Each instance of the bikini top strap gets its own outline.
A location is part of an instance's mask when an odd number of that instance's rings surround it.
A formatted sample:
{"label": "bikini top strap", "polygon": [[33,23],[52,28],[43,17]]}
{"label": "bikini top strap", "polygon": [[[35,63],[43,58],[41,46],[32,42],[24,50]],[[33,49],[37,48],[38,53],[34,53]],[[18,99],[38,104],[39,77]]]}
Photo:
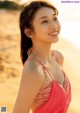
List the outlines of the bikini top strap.
{"label": "bikini top strap", "polygon": [[29,58],[26,60],[33,60],[37,62],[41,65],[43,66],[43,70],[45,74],[45,69],[47,71],[49,75],[52,79],[53,81],[53,78],[49,71],[48,70],[46,66],[43,65],[45,64],[43,64],[38,60],[33,58]]}
{"label": "bikini top strap", "polygon": [[52,57],[54,57],[54,58],[58,63],[58,59],[56,58],[56,54],[55,51],[54,53],[52,49],[51,52]]}
{"label": "bikini top strap", "polygon": [[[54,53],[52,49],[51,52],[52,57],[54,57],[57,62],[59,62],[57,58],[56,59],[56,54],[55,51]],[[62,71],[65,78],[66,75],[63,69],[61,68]],[[60,67],[61,67],[61,66],[60,65]]]}

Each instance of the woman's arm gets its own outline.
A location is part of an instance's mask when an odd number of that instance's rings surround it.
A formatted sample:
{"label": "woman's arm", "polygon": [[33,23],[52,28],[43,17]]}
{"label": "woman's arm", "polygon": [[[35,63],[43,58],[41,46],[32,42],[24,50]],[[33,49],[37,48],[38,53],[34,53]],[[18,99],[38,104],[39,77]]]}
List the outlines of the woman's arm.
{"label": "woman's arm", "polygon": [[33,103],[35,98],[39,91],[43,83],[43,78],[39,73],[34,70],[30,70],[32,69],[30,68],[26,66],[25,66],[22,73],[22,76],[19,90],[16,101],[14,107],[14,108],[12,113],[29,113],[31,107]]}

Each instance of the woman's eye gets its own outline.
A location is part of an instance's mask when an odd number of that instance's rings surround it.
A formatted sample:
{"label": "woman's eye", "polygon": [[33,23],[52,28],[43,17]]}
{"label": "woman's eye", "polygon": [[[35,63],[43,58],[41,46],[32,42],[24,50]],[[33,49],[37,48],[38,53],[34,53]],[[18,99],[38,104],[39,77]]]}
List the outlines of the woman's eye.
{"label": "woman's eye", "polygon": [[[43,23],[48,23],[49,21],[48,20],[44,20],[44,21],[41,22]],[[52,19],[55,21],[56,19],[57,21],[57,17],[56,17]]]}
{"label": "woman's eye", "polygon": [[48,21],[46,20],[41,23],[48,23]]}

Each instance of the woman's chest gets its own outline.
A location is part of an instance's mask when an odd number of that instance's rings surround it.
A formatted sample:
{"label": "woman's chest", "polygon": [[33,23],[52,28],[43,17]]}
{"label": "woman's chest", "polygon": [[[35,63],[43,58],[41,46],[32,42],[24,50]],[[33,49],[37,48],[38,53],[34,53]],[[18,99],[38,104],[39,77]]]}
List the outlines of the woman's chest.
{"label": "woman's chest", "polygon": [[47,66],[45,70],[45,71],[47,75],[50,79],[53,79],[61,85],[63,86],[64,79],[64,75],[63,71],[58,63],[54,62],[54,64],[52,61],[51,65]]}

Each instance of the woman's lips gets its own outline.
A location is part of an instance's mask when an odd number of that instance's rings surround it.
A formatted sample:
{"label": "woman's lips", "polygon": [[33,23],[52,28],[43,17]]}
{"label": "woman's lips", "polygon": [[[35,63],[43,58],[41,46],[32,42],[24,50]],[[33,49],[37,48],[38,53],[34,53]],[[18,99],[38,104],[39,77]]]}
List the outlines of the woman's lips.
{"label": "woman's lips", "polygon": [[54,36],[58,35],[58,32],[56,31],[57,32],[49,33],[49,35]]}

